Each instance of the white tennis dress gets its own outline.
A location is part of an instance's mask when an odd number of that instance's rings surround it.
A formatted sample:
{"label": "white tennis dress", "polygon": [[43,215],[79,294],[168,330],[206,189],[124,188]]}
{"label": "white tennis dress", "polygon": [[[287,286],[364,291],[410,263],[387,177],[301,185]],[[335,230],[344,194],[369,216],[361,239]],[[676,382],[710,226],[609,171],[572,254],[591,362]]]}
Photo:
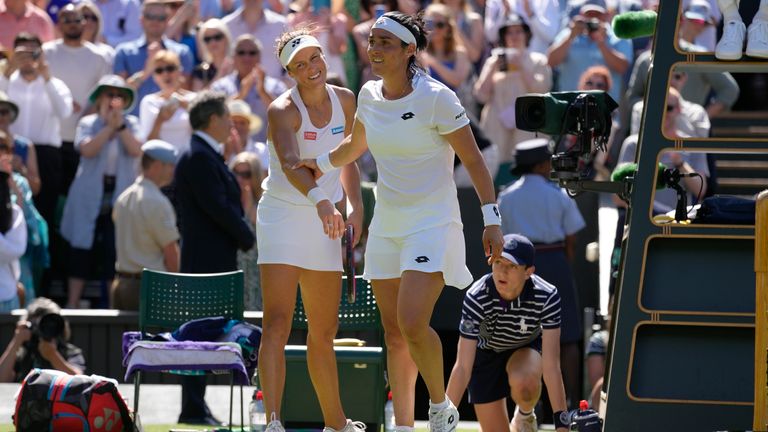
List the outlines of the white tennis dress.
{"label": "white tennis dress", "polygon": [[[332,240],[323,232],[322,223],[317,214],[315,205],[302,193],[291,184],[282,170],[281,164],[272,141],[268,139],[267,143],[270,155],[269,175],[263,182],[264,192],[257,209],[257,243],[259,264],[288,264],[311,270],[328,271],[342,271],[341,244],[340,239]],[[290,96],[301,114],[301,125],[296,134],[301,159],[314,158],[335,148],[344,139],[345,117],[343,108],[335,92],[330,87],[326,86],[332,105],[332,119],[325,127],[317,128],[312,123],[296,86],[290,90]],[[316,181],[318,185],[335,204],[342,199],[343,195],[339,169],[326,174]]]}
{"label": "white tennis dress", "polygon": [[447,285],[463,288],[472,283],[472,276],[466,267],[464,241],[456,187],[452,177],[455,152],[443,136],[468,125],[469,120],[455,93],[443,84],[419,72],[412,80],[413,91],[405,97],[395,100],[384,99],[382,92],[382,81],[368,81],[361,90],[358,99],[357,119],[365,126],[367,143],[377,165],[378,173],[376,203],[366,252],[365,275],[372,280],[399,277],[404,270],[431,272],[442,272]]}

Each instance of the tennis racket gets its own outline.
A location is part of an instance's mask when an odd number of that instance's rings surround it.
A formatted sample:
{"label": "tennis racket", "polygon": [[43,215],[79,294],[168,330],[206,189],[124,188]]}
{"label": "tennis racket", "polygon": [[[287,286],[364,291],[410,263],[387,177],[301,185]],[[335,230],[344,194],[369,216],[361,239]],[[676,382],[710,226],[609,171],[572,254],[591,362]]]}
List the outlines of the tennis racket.
{"label": "tennis racket", "polygon": [[354,303],[356,298],[355,260],[354,241],[354,229],[352,225],[347,225],[344,236],[346,244],[346,263],[345,274],[347,281],[346,287],[347,301],[349,303]]}

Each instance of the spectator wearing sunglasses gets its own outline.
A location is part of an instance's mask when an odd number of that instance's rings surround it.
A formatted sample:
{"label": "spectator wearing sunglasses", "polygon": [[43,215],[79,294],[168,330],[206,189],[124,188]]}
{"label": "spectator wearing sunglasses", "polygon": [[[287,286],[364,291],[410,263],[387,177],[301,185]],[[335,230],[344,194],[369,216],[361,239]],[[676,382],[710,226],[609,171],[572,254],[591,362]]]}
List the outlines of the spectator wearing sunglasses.
{"label": "spectator wearing sunglasses", "polygon": [[72,114],[61,121],[62,154],[62,187],[64,191],[68,189],[75,175],[79,160],[79,155],[74,149],[74,141],[76,129],[78,122],[88,108],[88,98],[92,90],[97,84],[100,78],[110,73],[111,66],[101,54],[89,43],[83,40],[84,25],[85,21],[80,11],[73,5],[69,4],[59,11],[57,25],[61,38],[54,40],[43,45],[43,50],[52,74],[64,82],[72,93],[73,105]]}
{"label": "spectator wearing sunglasses", "polygon": [[[194,58],[191,51],[187,46],[174,41],[164,36],[166,30],[168,26],[169,10],[166,4],[158,0],[147,0],[143,5],[141,22],[144,34],[134,41],[124,43],[117,47],[113,72],[127,80],[127,84],[137,90],[137,103],[141,101],[146,95],[157,92],[160,88],[156,80],[158,77],[150,60],[162,49],[176,53],[179,57],[181,69],[186,83],[194,66]],[[139,110],[135,107],[131,114],[137,115]]]}
{"label": "spectator wearing sunglasses", "polygon": [[192,72],[192,90],[197,91],[208,89],[213,82],[229,74],[234,70],[232,38],[226,25],[220,19],[214,18],[203,23],[197,31],[197,44],[198,54],[202,61]]}
{"label": "spectator wearing sunglasses", "polygon": [[[123,79],[115,75],[105,75],[91,94],[90,101],[95,104],[96,113],[83,117],[78,124],[75,145],[81,156],[78,171],[69,191],[61,222],[61,235],[71,246],[68,274],[68,308],[79,308],[85,281],[93,277],[108,286],[114,278],[115,260],[114,225],[111,217],[113,202],[136,178],[137,157],[141,155],[141,142],[137,138],[138,120],[128,113],[135,101],[135,91],[126,85]],[[104,306],[108,299],[103,298]]]}
{"label": "spectator wearing sunglasses", "polygon": [[105,39],[102,33],[103,19],[100,10],[94,3],[89,0],[84,0],[76,4],[77,11],[81,13],[84,21],[82,39],[92,44],[94,49],[102,55],[108,63],[111,69],[114,61],[115,49],[110,45],[105,43]]}
{"label": "spectator wearing sunglasses", "polygon": [[140,18],[142,9],[140,0],[94,0],[95,5],[98,7],[102,18],[100,28],[103,33],[104,41],[112,47],[117,47],[119,44],[132,41],[141,36],[142,31],[142,27]]}
{"label": "spectator wearing sunglasses", "polygon": [[[261,64],[262,57],[262,44],[251,35],[242,35],[236,39],[234,54],[234,72],[212,83],[211,89],[226,94],[228,98],[243,100],[249,105],[253,114],[263,119],[267,118],[267,108],[274,99],[287,90],[285,84],[280,80],[268,74]],[[253,136],[255,141],[266,142],[266,128],[263,128]]]}
{"label": "spectator wearing sunglasses", "polygon": [[232,37],[236,39],[243,35],[251,35],[256,40],[263,41],[270,44],[269,54],[262,58],[262,66],[267,75],[274,77],[283,77],[283,69],[272,49],[272,45],[281,35],[287,26],[286,18],[280,14],[264,8],[264,0],[242,0],[242,6],[222,19],[228,27]]}
{"label": "spectator wearing sunglasses", "polygon": [[188,150],[192,131],[189,121],[188,106],[195,94],[182,88],[182,72],[179,56],[174,52],[163,50],[155,54],[151,61],[154,81],[161,87],[159,91],[148,95],[141,100],[139,112],[139,135],[143,141],[159,139],[173,145],[180,154]]}

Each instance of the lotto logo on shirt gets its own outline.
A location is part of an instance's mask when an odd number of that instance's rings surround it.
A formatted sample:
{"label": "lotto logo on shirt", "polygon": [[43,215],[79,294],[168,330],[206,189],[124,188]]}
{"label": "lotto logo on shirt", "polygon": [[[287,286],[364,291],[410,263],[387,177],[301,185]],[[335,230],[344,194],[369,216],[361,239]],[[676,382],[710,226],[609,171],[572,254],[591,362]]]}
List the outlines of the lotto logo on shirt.
{"label": "lotto logo on shirt", "polygon": [[317,133],[313,131],[305,131],[304,134],[304,139],[307,140],[316,140],[317,138]]}

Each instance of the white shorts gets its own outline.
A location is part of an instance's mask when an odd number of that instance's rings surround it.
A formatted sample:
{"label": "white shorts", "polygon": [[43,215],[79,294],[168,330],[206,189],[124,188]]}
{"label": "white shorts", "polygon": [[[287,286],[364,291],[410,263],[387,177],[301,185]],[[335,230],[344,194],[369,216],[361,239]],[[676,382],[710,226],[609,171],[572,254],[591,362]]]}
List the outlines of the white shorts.
{"label": "white shorts", "polygon": [[380,237],[371,232],[367,241],[365,256],[365,266],[363,278],[369,280],[389,279],[400,278],[404,271],[411,270],[428,273],[441,272],[446,285],[462,289],[470,285],[473,281],[473,276],[466,267],[465,242],[461,225],[451,223],[416,232],[404,237]]}
{"label": "white shorts", "polygon": [[317,214],[316,207],[297,205],[265,195],[259,203],[257,210],[257,226],[256,233],[258,252],[258,264],[287,264],[305,269],[321,271],[342,271],[341,239],[332,240],[324,233],[322,223]]}

